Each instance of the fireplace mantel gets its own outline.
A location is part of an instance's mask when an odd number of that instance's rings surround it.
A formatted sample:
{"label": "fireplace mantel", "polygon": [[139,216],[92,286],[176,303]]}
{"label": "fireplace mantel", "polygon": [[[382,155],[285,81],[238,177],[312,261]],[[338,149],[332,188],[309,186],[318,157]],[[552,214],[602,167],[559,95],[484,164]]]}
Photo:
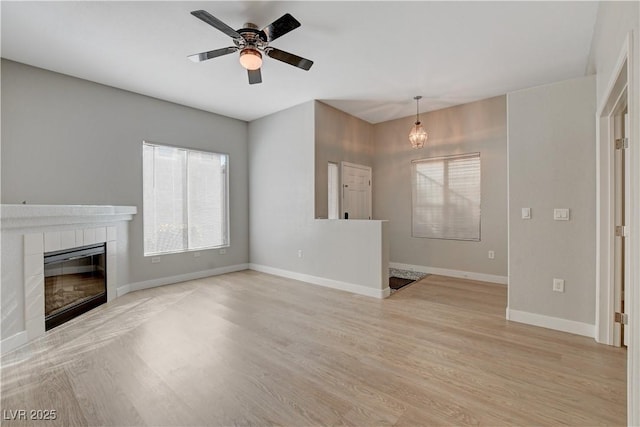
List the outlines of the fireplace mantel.
{"label": "fireplace mantel", "polygon": [[35,228],[76,224],[96,224],[131,220],[133,215],[137,213],[137,208],[133,206],[82,205],[39,205],[17,204],[2,204],[0,213],[1,229]]}

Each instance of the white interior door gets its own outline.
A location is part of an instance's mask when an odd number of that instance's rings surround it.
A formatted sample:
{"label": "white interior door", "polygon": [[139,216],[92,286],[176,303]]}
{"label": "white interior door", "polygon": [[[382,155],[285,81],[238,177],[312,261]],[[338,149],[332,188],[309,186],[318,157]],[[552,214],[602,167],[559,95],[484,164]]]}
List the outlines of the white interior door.
{"label": "white interior door", "polygon": [[342,162],[341,167],[342,171],[341,175],[342,179],[342,203],[341,218],[346,219],[371,219],[371,167],[344,162]]}

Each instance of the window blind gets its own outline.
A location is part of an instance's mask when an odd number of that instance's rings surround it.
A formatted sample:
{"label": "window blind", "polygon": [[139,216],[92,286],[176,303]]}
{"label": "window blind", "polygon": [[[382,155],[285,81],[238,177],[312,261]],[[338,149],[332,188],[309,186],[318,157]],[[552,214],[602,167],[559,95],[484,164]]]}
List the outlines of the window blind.
{"label": "window blind", "polygon": [[158,254],[219,247],[228,245],[227,184],[227,172],[228,156],[224,154],[211,153],[153,144],[144,142],[143,147],[143,210],[144,232],[144,256]]}
{"label": "window blind", "polygon": [[429,238],[480,241],[480,235],[481,187],[480,152],[461,155],[425,159],[412,161],[412,236]]}

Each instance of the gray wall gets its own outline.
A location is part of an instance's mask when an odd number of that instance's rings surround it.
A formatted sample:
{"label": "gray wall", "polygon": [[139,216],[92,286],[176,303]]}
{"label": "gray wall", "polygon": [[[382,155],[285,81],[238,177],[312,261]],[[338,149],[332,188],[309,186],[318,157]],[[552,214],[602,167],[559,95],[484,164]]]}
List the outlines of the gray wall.
{"label": "gray wall", "polygon": [[[315,102],[311,101],[251,122],[249,128],[250,202],[250,260],[257,268],[266,267],[286,273],[296,273],[309,276],[312,282],[339,286],[335,286],[374,296],[382,296],[382,291],[388,287],[388,253],[386,249],[386,223],[379,221],[337,220],[314,219],[315,178],[314,173],[315,131]],[[333,283],[314,279],[327,279]],[[300,249],[303,257],[297,256]]]}
{"label": "gray wall", "polygon": [[[374,128],[375,160],[373,167],[373,218],[390,220],[390,262],[485,274],[507,277],[507,190],[506,129],[506,98],[502,96],[423,114],[420,118],[430,136],[424,148],[419,150],[412,149],[408,141],[408,133],[415,120],[414,116],[377,124]],[[411,160],[464,153],[481,152],[481,242],[473,242],[419,238],[411,237]],[[495,260],[488,259],[488,250],[495,250]]]}
{"label": "gray wall", "polygon": [[313,184],[314,176],[313,166],[314,146],[314,101],[309,102],[254,121],[249,124],[250,197],[251,201],[250,224],[250,261],[254,263],[299,271],[294,263],[304,261],[297,261],[297,252],[307,240],[306,229],[309,222],[314,216],[313,208],[314,194]]}
{"label": "gray wall", "polygon": [[[2,154],[2,203],[8,204],[26,201],[30,204],[85,204],[136,205],[139,213],[130,224],[130,270],[119,274],[121,284],[143,281],[248,262],[248,208],[247,123],[17,63],[2,59],[1,81],[2,85]],[[221,152],[230,154],[230,219],[231,246],[223,256],[212,250],[201,252],[199,259],[188,253],[162,256],[160,264],[151,264],[151,260],[143,256],[142,192],[141,145],[143,140],[204,150]]]}
{"label": "gray wall", "polygon": [[328,218],[328,161],[339,164],[343,161],[373,167],[373,125],[316,100],[315,106],[315,218]]}
{"label": "gray wall", "polygon": [[[595,146],[595,78],[590,76],[508,94],[509,207],[509,309],[544,315],[589,324],[595,322]],[[553,221],[553,208],[570,208],[570,221]],[[552,278],[565,279],[565,293],[552,292]],[[532,208],[532,220],[520,219],[523,206]]]}

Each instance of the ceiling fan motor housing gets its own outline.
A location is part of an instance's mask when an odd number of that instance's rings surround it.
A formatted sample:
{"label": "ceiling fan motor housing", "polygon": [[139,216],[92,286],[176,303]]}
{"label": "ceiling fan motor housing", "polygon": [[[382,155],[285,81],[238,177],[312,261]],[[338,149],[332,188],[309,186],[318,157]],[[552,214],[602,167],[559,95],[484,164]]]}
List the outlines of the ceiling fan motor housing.
{"label": "ceiling fan motor housing", "polygon": [[267,42],[267,36],[265,32],[258,29],[256,25],[252,23],[246,23],[244,28],[238,29],[237,31],[242,37],[242,39],[233,39],[236,46],[240,48],[251,47],[258,49],[266,48]]}
{"label": "ceiling fan motor housing", "polygon": [[264,31],[260,31],[256,25],[252,23],[246,23],[244,28],[238,29],[237,31],[243,38],[234,40],[235,44],[240,49],[240,63],[248,70],[258,70],[262,65],[262,55],[260,50],[264,50],[267,44],[267,37]]}

